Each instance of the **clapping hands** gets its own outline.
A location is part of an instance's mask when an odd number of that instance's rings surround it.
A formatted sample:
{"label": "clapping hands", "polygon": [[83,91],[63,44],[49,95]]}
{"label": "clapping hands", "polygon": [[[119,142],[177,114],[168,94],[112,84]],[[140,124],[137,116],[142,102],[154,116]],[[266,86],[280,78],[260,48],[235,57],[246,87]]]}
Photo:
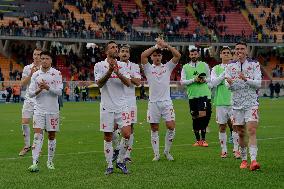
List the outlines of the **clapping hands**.
{"label": "clapping hands", "polygon": [[43,79],[42,82],[41,81],[38,85],[41,90],[45,89],[48,90],[49,90],[49,86],[47,84]]}
{"label": "clapping hands", "polygon": [[113,59],[109,61],[109,70],[112,72],[118,73],[119,70],[117,62],[115,59]]}
{"label": "clapping hands", "polygon": [[154,39],[156,40],[156,45],[157,45],[159,49],[163,49],[168,48],[169,44],[168,46],[168,42],[167,44],[163,39],[159,38]]}

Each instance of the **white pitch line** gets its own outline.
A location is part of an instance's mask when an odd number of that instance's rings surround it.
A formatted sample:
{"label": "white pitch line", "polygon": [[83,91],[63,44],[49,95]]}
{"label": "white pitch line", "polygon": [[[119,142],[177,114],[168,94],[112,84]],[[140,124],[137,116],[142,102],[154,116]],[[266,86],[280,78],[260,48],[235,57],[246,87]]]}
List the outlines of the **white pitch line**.
{"label": "white pitch line", "polygon": [[[85,154],[98,153],[103,153],[103,151],[86,151],[84,152],[73,152],[69,153],[55,154],[55,156],[60,156],[77,155]],[[16,160],[21,159],[32,158],[32,156],[25,156],[23,157],[16,157],[0,158],[0,161],[5,160]],[[259,141],[276,140],[279,139],[284,139],[284,137],[274,137],[269,138],[264,138],[256,139]],[[192,146],[192,144],[177,144],[172,146],[179,147],[188,146]],[[135,150],[140,150],[149,149],[153,148],[150,146],[149,147],[145,147],[135,148]],[[217,144],[220,142],[210,142],[210,144]],[[47,155],[40,155],[45,157],[49,155]],[[164,146],[160,146],[160,148],[164,148]]]}

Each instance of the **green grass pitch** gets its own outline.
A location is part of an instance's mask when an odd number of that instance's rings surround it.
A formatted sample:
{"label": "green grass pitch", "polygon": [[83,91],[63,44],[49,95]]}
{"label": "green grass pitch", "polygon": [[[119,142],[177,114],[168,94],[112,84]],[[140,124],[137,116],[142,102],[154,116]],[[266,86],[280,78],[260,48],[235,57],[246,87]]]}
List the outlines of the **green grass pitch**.
{"label": "green grass pitch", "polygon": [[[135,127],[135,141],[132,155],[133,163],[128,166],[131,173],[125,176],[116,168],[114,174],[105,177],[104,173],[106,164],[103,152],[103,135],[99,130],[99,102],[75,103],[65,103],[61,113],[61,131],[57,136],[57,148],[54,162],[56,169],[50,172],[46,167],[47,153],[47,140],[45,135],[43,154],[40,158],[40,173],[31,173],[26,170],[31,164],[31,152],[25,157],[18,157],[19,150],[23,147],[23,138],[21,134],[20,118],[21,114],[21,104],[0,104],[0,188],[53,188],[110,188],[164,188],[219,188],[268,188],[272,189],[284,187],[284,99],[275,100],[261,99],[260,114],[260,124],[257,134],[259,151],[258,152],[258,160],[261,165],[261,170],[254,172],[239,169],[240,160],[235,160],[232,155],[232,145],[228,143],[229,159],[220,159],[220,147],[218,141],[218,130],[215,120],[215,109],[210,124],[210,133],[207,134],[209,148],[193,147],[194,138],[186,100],[174,100],[176,116],[176,137],[172,149],[175,162],[168,162],[163,156],[159,162],[152,162],[153,155],[150,140],[150,129],[145,120],[146,116],[147,101],[138,101],[138,123]],[[163,151],[165,128],[164,124],[160,125],[160,152]]]}

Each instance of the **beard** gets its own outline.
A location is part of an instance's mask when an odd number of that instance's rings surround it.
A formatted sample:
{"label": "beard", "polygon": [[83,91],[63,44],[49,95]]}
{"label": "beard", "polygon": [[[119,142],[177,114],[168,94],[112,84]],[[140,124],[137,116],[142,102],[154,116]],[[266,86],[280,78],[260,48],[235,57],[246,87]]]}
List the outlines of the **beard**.
{"label": "beard", "polygon": [[118,53],[113,53],[113,55],[112,53],[110,57],[114,59],[118,58]]}
{"label": "beard", "polygon": [[193,62],[197,62],[197,58],[191,58],[192,63]]}

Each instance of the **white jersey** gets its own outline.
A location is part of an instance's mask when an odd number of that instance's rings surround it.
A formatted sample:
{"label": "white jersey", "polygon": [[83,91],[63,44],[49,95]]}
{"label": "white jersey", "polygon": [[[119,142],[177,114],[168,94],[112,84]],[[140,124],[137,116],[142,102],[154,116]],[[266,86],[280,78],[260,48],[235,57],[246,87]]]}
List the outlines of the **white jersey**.
{"label": "white jersey", "polygon": [[170,93],[170,77],[172,72],[176,65],[171,61],[170,61],[165,64],[162,64],[158,66],[148,63],[144,65],[144,72],[146,76],[149,86],[149,98],[150,102],[155,102],[160,101],[171,100]]}
{"label": "white jersey", "polygon": [[[231,86],[226,82],[225,81],[226,84],[232,92],[232,105],[233,109],[247,109],[251,107],[259,106],[257,90],[261,87],[261,73],[260,66],[258,62],[250,59],[248,59],[242,64],[238,61],[234,61],[229,64],[226,68],[226,72],[225,76],[234,80]],[[246,82],[240,79],[239,78],[239,74],[242,72],[247,79],[247,81]]]}
{"label": "white jersey", "polygon": [[[32,68],[35,66],[32,62],[32,64],[26,65],[23,70],[22,77],[23,79],[27,77],[28,77],[31,73]],[[28,94],[28,90],[29,88],[30,82],[29,82],[26,87],[26,91],[25,98],[26,101],[30,101],[35,102],[35,99],[34,98],[30,98]]]}
{"label": "white jersey", "polygon": [[[102,88],[100,88],[101,96],[101,104],[102,108],[110,112],[118,112],[122,111],[123,108],[127,106],[127,102],[125,93],[124,88],[125,86],[114,72],[113,72],[108,80]],[[95,81],[99,80],[105,76],[109,69],[109,64],[106,59],[105,61],[97,62],[94,67],[94,71]],[[119,68],[119,72],[125,77],[130,79],[130,74],[128,69],[127,68],[125,63],[118,61],[117,62]]]}
{"label": "white jersey", "polygon": [[[59,113],[59,109],[58,98],[62,93],[63,86],[62,81],[62,77],[61,72],[53,68],[50,68],[46,73],[41,70],[36,71],[32,76],[31,81],[31,83],[29,87],[29,91],[28,95],[32,98],[33,97],[35,97],[35,114],[41,115],[42,114],[55,114]],[[50,87],[49,90],[43,90],[37,95],[34,93],[39,89],[38,84],[42,82],[43,80]]]}
{"label": "white jersey", "polygon": [[[135,89],[135,85],[133,84],[131,84],[130,87],[125,86],[124,89],[127,100],[128,105],[132,107],[132,106],[136,106],[136,102]],[[130,77],[132,78],[136,78],[141,79],[141,75],[139,65],[131,62],[129,61],[128,63],[124,63],[129,71],[130,73]]]}

